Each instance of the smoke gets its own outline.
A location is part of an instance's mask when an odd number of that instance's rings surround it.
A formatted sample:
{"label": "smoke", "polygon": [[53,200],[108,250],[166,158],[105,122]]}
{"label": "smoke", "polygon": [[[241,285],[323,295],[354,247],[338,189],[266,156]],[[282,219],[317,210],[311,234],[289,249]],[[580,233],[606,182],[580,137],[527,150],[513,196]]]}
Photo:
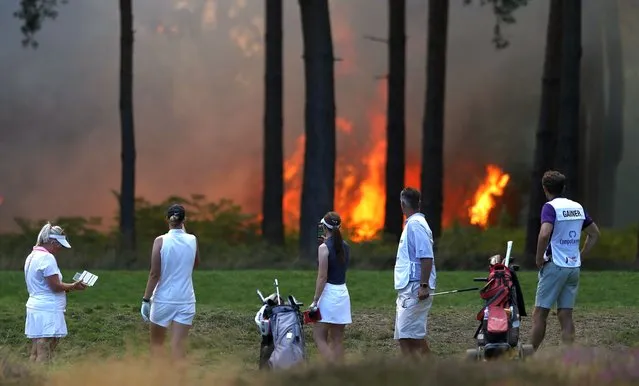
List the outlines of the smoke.
{"label": "smoke", "polygon": [[[259,212],[261,199],[263,90],[263,2],[222,0],[177,1],[169,0],[135,0],[134,5],[135,42],[134,75],[134,108],[137,154],[137,195],[153,201],[175,194],[202,193],[211,199],[232,198],[248,211]],[[0,194],[5,198],[0,208],[0,230],[11,227],[13,217],[50,218],[63,215],[102,216],[109,222],[118,205],[110,190],[120,190],[120,131],[118,106],[119,18],[117,1],[72,0],[60,8],[57,20],[48,21],[36,37],[40,44],[37,51],[21,47],[20,21],[12,17],[18,2],[0,2],[0,64],[0,154]],[[515,14],[517,22],[504,31],[512,43],[506,50],[496,51],[491,42],[494,17],[490,7],[467,6],[451,1],[446,114],[446,177],[466,185],[470,171],[481,180],[485,163],[498,163],[508,172],[521,173],[530,166],[538,111],[548,2],[532,2]],[[386,45],[363,38],[367,35],[387,38],[386,6],[370,7],[370,0],[331,0],[336,63],[337,115],[353,123],[353,134],[337,136],[340,156],[362,158],[361,145],[369,139],[368,113],[375,101],[380,75],[386,74]],[[419,162],[425,86],[426,2],[408,0],[407,25],[407,150],[409,159]],[[301,29],[297,2],[285,2],[284,50],[285,54],[285,148],[287,156],[293,152],[297,137],[303,133],[304,93]]]}

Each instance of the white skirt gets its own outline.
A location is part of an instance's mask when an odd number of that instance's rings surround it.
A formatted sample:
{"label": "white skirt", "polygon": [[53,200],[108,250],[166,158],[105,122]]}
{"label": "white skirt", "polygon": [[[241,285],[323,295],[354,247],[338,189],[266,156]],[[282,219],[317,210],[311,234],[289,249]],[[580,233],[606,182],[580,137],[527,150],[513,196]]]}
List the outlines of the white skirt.
{"label": "white skirt", "polygon": [[27,308],[26,312],[25,329],[25,334],[28,339],[47,338],[61,338],[67,336],[67,328],[64,313],[63,311],[52,311],[36,310]]}
{"label": "white skirt", "polygon": [[334,324],[352,324],[350,298],[348,290],[345,284],[337,285],[326,283],[326,284],[318,302],[318,305],[321,316],[320,322]]}

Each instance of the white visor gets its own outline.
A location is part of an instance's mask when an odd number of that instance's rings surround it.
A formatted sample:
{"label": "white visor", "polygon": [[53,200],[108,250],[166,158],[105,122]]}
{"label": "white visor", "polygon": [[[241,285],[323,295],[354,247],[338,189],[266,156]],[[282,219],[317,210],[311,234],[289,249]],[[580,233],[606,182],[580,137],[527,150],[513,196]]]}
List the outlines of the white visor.
{"label": "white visor", "polygon": [[50,235],[49,237],[58,241],[63,247],[67,248],[71,248],[71,246],[64,235]]}
{"label": "white visor", "polygon": [[332,230],[333,229],[341,227],[339,225],[335,226],[331,225],[326,222],[324,218],[322,218],[320,222],[322,224],[327,227],[327,228]]}

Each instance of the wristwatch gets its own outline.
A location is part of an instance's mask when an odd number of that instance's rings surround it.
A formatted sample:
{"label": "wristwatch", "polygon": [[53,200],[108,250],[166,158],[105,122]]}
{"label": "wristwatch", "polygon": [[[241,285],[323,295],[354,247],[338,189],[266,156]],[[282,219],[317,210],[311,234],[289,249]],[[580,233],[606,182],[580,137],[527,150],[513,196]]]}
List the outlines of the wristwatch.
{"label": "wristwatch", "polygon": [[148,299],[142,298],[142,301],[148,303],[151,301]]}
{"label": "wristwatch", "polygon": [[423,288],[429,289],[429,284],[427,283],[420,283],[420,287]]}

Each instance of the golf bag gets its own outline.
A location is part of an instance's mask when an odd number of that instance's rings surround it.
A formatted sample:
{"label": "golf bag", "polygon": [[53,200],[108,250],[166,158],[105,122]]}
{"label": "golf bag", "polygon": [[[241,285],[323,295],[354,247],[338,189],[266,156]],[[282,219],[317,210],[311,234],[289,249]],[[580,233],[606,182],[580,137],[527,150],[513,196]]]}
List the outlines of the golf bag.
{"label": "golf bag", "polygon": [[484,306],[478,313],[476,318],[480,323],[474,337],[477,339],[478,348],[483,351],[485,358],[495,357],[513,348],[519,348],[519,329],[521,316],[527,316],[519,282],[516,274],[517,266],[508,267],[500,261],[491,261],[489,276],[485,279],[476,279],[488,282],[480,291],[480,296],[485,302]]}
{"label": "golf bag", "polygon": [[286,369],[305,361],[306,357],[303,324],[303,316],[300,310],[302,303],[297,302],[293,296],[289,296],[288,305],[275,293],[263,300],[263,305],[256,315],[255,320],[262,336],[262,341],[260,347],[260,354],[259,369]]}

